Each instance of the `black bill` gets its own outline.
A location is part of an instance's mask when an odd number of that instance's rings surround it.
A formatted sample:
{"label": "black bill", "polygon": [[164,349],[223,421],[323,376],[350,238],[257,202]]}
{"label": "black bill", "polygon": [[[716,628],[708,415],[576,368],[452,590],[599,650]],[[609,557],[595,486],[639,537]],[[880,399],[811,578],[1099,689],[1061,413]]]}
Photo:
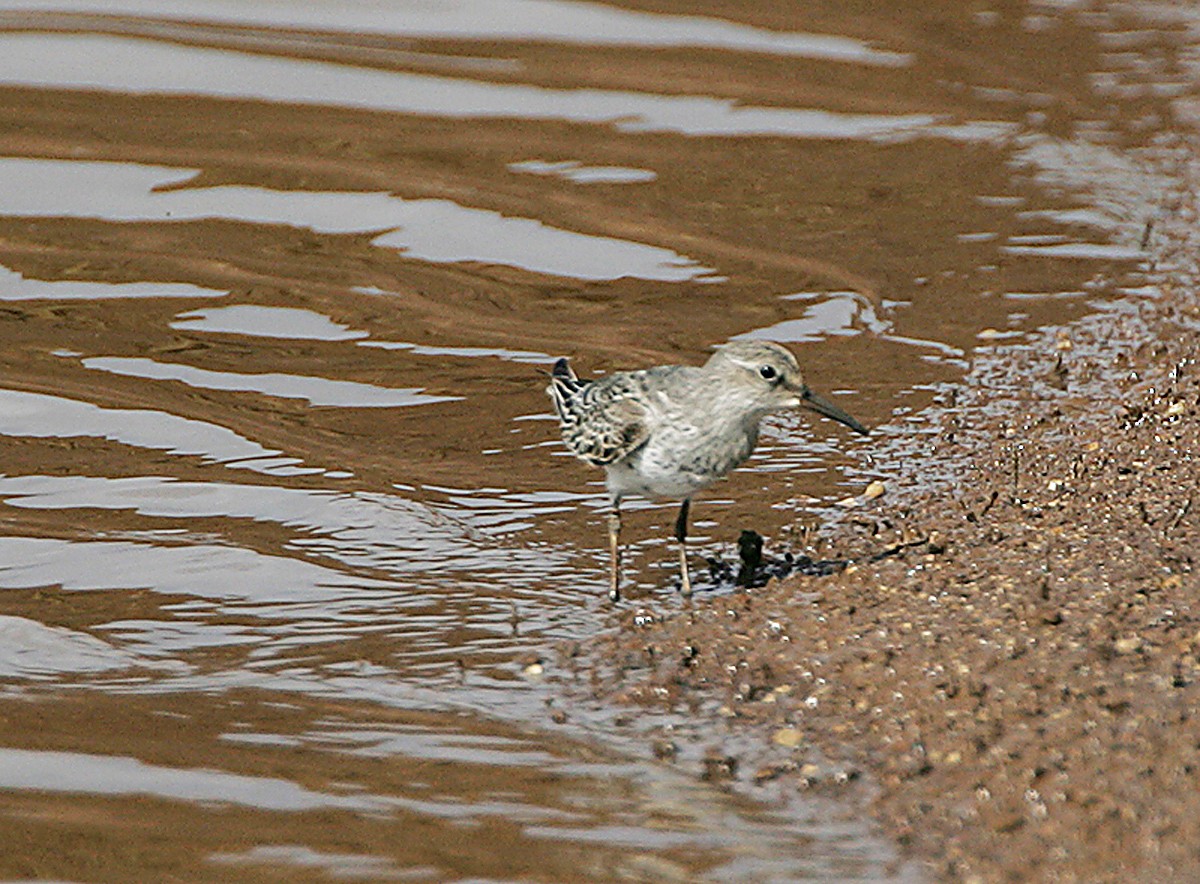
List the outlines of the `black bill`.
{"label": "black bill", "polygon": [[869,432],[864,426],[842,409],[805,388],[800,398],[803,406],[824,416],[841,423],[862,434],[866,434]]}

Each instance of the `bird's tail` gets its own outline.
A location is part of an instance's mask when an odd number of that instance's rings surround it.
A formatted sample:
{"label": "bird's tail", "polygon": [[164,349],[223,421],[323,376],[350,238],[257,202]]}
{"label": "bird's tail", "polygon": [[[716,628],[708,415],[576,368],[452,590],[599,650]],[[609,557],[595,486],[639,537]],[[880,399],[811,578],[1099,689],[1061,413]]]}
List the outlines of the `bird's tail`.
{"label": "bird's tail", "polygon": [[551,373],[551,381],[547,388],[547,392],[553,403],[563,426],[576,423],[577,418],[575,404],[575,398],[578,393],[588,382],[579,380],[569,365],[566,357],[556,360]]}
{"label": "bird's tail", "polygon": [[552,378],[557,382],[561,382],[567,384],[573,390],[577,390],[580,385],[579,380],[569,365],[568,359],[565,356],[557,360],[554,365],[551,374]]}

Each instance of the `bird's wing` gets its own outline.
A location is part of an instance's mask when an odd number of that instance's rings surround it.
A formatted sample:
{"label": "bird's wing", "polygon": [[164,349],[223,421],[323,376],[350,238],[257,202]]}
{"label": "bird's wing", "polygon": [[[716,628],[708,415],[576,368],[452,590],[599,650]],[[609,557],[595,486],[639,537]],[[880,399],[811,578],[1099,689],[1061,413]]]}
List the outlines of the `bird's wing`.
{"label": "bird's wing", "polygon": [[554,367],[551,383],[547,389],[559,416],[563,440],[575,455],[592,464],[602,466],[616,462],[626,457],[646,442],[649,435],[645,397],[637,381],[637,373],[618,373],[594,381],[578,380],[563,358]]}

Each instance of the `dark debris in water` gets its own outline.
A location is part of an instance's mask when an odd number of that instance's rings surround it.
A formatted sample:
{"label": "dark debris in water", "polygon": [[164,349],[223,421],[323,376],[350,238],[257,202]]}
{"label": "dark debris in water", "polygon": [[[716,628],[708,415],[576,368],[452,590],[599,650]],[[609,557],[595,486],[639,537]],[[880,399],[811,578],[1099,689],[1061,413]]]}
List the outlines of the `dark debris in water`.
{"label": "dark debris in water", "polygon": [[773,579],[782,579],[794,574],[810,576],[827,576],[841,571],[848,564],[848,560],[827,559],[815,560],[806,555],[787,552],[781,557],[768,556],[763,554],[764,538],[754,530],[743,530],[738,541],[739,561],[735,564],[716,557],[708,558],[710,577],[714,590],[723,590],[735,587],[754,588],[764,586]]}
{"label": "dark debris in water", "polygon": [[876,562],[895,555],[908,548],[924,546],[931,552],[941,552],[932,539],[928,538],[893,545],[863,558],[814,559],[807,555],[787,552],[780,557],[764,555],[764,538],[754,530],[741,531],[738,542],[738,562],[734,564],[717,557],[707,558],[712,589],[718,591],[731,589],[735,587],[756,588],[765,586],[773,579],[782,579],[794,575],[825,577],[841,572],[850,564],[863,561]]}

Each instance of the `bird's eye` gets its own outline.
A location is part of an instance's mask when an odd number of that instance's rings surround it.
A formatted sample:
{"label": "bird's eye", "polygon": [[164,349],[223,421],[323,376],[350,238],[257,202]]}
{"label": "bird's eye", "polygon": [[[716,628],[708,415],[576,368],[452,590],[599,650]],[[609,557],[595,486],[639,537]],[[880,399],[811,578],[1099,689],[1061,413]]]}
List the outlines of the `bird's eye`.
{"label": "bird's eye", "polygon": [[759,373],[761,377],[767,380],[771,380],[775,378],[777,374],[775,368],[769,365],[764,365],[759,368]]}

